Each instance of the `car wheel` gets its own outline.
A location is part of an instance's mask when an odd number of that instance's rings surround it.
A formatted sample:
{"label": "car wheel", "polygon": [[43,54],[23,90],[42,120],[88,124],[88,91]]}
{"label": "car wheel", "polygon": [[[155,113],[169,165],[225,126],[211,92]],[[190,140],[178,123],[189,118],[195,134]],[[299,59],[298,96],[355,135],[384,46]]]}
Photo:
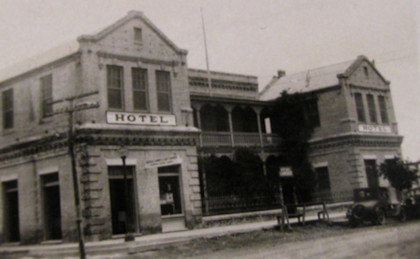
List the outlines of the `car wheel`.
{"label": "car wheel", "polygon": [[379,225],[384,225],[386,222],[386,216],[384,211],[382,210],[378,210],[376,214],[376,224]]}
{"label": "car wheel", "polygon": [[406,211],[405,209],[401,209],[399,216],[399,219],[401,222],[405,222],[407,220],[407,216]]}
{"label": "car wheel", "polygon": [[355,217],[350,217],[349,219],[349,223],[350,227],[355,228],[359,225],[359,221],[354,218]]}

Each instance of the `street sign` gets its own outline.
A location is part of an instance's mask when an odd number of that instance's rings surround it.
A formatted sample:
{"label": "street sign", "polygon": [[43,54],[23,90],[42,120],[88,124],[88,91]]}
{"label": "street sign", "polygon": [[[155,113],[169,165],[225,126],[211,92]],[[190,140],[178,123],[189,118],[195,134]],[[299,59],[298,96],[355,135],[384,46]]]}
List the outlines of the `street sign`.
{"label": "street sign", "polygon": [[159,167],[172,165],[181,164],[182,162],[182,158],[175,154],[174,155],[169,157],[156,159],[154,160],[150,160],[146,161],[145,166],[146,169],[150,169],[155,167]]}

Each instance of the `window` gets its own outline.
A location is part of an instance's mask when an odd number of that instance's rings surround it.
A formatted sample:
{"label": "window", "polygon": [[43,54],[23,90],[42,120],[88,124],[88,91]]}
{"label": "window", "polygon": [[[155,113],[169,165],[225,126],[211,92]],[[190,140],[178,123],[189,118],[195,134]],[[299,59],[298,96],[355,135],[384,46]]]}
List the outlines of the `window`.
{"label": "window", "polygon": [[13,128],[14,124],[14,113],[13,108],[14,110],[13,95],[13,89],[5,90],[2,94],[3,122],[3,129],[8,129]]}
{"label": "window", "polygon": [[159,184],[159,188],[161,211],[161,216],[167,215],[178,214],[182,214],[181,192],[180,185],[179,173],[180,167],[178,166],[169,166],[165,167],[158,167]]}
{"label": "window", "polygon": [[142,29],[140,28],[134,28],[134,42],[137,43],[141,43],[142,41]]}
{"label": "window", "polygon": [[170,73],[165,71],[156,71],[156,80],[157,92],[158,110],[161,111],[165,111],[170,112],[171,110],[171,94],[170,89],[171,91],[170,78]]}
{"label": "window", "polygon": [[368,78],[369,76],[369,71],[367,66],[364,66],[363,68],[365,77]]}
{"label": "window", "polygon": [[373,95],[369,94],[367,96],[368,107],[369,111],[370,121],[373,123],[377,123],[376,109]]}
{"label": "window", "polygon": [[389,123],[388,114],[387,115],[386,101],[384,96],[378,96],[378,100],[379,104],[381,119],[382,123],[387,124]]}
{"label": "window", "polygon": [[309,100],[306,104],[306,112],[308,121],[310,126],[314,128],[320,126],[320,121],[319,116],[317,99],[311,99],[313,100]]}
{"label": "window", "polygon": [[41,88],[41,114],[42,118],[44,118],[51,115],[53,111],[52,108],[52,99],[53,101],[52,94],[52,76],[51,74],[40,78]]}
{"label": "window", "polygon": [[359,93],[355,93],[355,97],[356,109],[357,113],[358,121],[362,122],[366,122],[364,110],[363,99],[361,94]]}
{"label": "window", "polygon": [[326,200],[330,200],[331,198],[331,188],[330,184],[328,167],[324,166],[326,167],[319,167],[315,168],[315,172],[316,172],[318,186],[317,191],[317,197],[321,200],[325,201]]}
{"label": "window", "polygon": [[133,92],[133,100],[134,110],[147,110],[148,105],[147,100],[148,102],[147,85],[147,71],[146,69],[136,68],[132,68],[132,72]]}
{"label": "window", "polygon": [[108,65],[107,68],[107,87],[108,103],[108,107],[114,109],[122,109],[123,107],[123,68],[119,66],[112,65]]}
{"label": "window", "polygon": [[369,188],[377,188],[379,185],[378,173],[377,169],[376,160],[364,160],[365,170],[366,172],[367,184]]}

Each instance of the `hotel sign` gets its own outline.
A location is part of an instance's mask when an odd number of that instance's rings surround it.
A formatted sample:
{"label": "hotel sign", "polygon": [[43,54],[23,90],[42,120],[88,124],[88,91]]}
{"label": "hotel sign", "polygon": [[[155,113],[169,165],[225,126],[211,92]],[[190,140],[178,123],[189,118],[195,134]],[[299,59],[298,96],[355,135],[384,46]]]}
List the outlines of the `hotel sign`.
{"label": "hotel sign", "polygon": [[378,125],[369,125],[363,124],[358,126],[360,132],[373,133],[392,133],[392,130],[390,126]]}
{"label": "hotel sign", "polygon": [[116,112],[106,112],[106,119],[108,124],[118,124],[141,125],[146,125],[167,126],[175,126],[176,124],[175,115],[161,114],[148,114],[138,113]]}

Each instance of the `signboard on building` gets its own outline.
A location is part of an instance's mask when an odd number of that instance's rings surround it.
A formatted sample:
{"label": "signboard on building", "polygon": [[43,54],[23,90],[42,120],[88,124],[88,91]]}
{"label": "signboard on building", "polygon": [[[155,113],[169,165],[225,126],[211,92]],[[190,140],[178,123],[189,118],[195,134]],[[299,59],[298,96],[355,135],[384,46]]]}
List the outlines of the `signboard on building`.
{"label": "signboard on building", "polygon": [[291,167],[280,167],[280,173],[279,171],[280,177],[293,177],[293,173]]}
{"label": "signboard on building", "polygon": [[392,130],[390,126],[384,125],[372,125],[363,124],[359,125],[359,130],[360,132],[371,133],[392,133]]}
{"label": "signboard on building", "polygon": [[169,157],[156,159],[154,160],[149,160],[145,162],[145,167],[146,169],[150,169],[156,167],[168,166],[173,165],[181,164],[182,162],[182,158],[175,154],[174,155]]}
{"label": "signboard on building", "polygon": [[108,124],[120,124],[141,125],[145,125],[168,126],[175,126],[176,124],[175,115],[163,114],[149,114],[139,113],[117,112],[109,112],[109,110],[106,114],[106,119]]}

